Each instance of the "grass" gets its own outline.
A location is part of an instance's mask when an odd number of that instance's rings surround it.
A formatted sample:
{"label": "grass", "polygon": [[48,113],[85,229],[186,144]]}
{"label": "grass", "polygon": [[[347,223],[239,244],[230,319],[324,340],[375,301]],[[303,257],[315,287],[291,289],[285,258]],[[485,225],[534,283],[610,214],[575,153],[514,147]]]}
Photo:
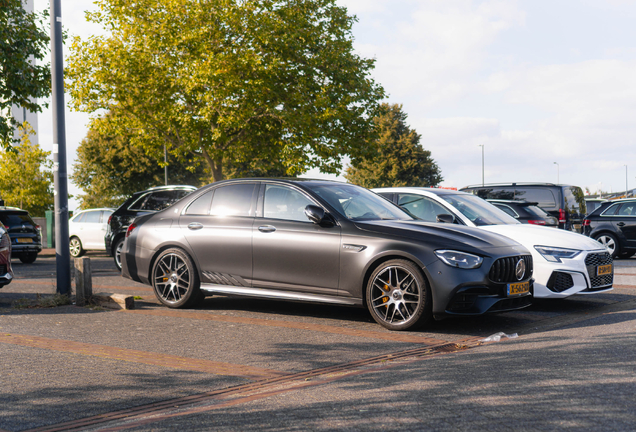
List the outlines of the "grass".
{"label": "grass", "polygon": [[11,306],[15,309],[38,308],[49,308],[67,305],[71,304],[71,300],[67,295],[57,294],[50,296],[43,297],[43,296],[37,293],[37,300],[31,300],[27,298],[21,298],[13,301]]}

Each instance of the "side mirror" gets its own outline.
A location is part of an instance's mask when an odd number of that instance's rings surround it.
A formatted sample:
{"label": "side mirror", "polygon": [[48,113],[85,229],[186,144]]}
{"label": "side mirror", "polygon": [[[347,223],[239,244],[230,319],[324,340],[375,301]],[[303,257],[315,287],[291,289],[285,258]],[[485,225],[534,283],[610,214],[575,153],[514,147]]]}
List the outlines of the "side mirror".
{"label": "side mirror", "polygon": [[455,222],[455,217],[449,214],[438,214],[436,218],[437,222],[444,223],[451,223],[451,224]]}
{"label": "side mirror", "polygon": [[320,224],[323,220],[325,216],[325,210],[320,207],[313,205],[307,205],[304,210],[305,214],[310,221],[316,224]]}

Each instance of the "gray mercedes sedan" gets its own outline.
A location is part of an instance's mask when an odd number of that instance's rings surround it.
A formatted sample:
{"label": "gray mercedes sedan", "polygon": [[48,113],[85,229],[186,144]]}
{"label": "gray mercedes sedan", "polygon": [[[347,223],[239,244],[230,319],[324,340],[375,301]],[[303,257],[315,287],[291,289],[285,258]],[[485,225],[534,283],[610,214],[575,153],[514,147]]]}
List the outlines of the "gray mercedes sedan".
{"label": "gray mercedes sedan", "polygon": [[519,309],[530,305],[532,298],[532,257],[524,247],[505,237],[470,227],[420,221],[387,200],[361,187],[332,181],[297,179],[241,179],[213,183],[194,192],[162,211],[138,217],[128,229],[122,255],[122,276],[153,286],[158,301],[171,308],[188,307],[211,295],[230,295],[366,307],[379,324],[391,330],[413,329],[431,319],[451,315],[475,315]]}

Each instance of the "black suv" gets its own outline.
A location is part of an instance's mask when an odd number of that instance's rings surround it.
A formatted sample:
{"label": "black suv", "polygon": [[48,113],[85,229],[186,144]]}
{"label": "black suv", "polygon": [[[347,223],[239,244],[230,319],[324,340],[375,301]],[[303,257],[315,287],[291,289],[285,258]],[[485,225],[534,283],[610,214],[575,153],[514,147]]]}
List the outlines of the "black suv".
{"label": "black suv", "polygon": [[120,256],[126,232],[128,227],[137,216],[158,211],[164,209],[193,191],[197,190],[195,186],[181,185],[169,185],[150,188],[150,189],[135,193],[127,200],[109,217],[108,222],[107,231],[104,239],[106,250],[114,259],[117,268],[121,271],[121,265]]}
{"label": "black suv", "polygon": [[38,254],[42,249],[40,228],[33,220],[27,211],[13,207],[0,206],[0,221],[7,229],[12,244],[11,258],[19,258],[21,262],[29,264],[35,262]]}
{"label": "black suv", "polygon": [[489,199],[488,202],[508,214],[522,223],[529,224],[558,228],[558,222],[556,218],[551,216],[538,206],[538,202],[531,202],[515,200],[493,200]]}
{"label": "black suv", "polygon": [[627,258],[636,253],[636,199],[631,198],[602,203],[600,207],[586,216],[583,222],[584,230],[584,234],[587,235],[605,245],[612,255],[613,258]]}
{"label": "black suv", "polygon": [[581,188],[576,186],[547,183],[503,183],[501,184],[471,185],[461,189],[461,191],[472,193],[484,199],[519,200],[538,203],[539,207],[558,220],[559,228],[582,233],[582,219],[586,212],[586,206],[583,192]]}

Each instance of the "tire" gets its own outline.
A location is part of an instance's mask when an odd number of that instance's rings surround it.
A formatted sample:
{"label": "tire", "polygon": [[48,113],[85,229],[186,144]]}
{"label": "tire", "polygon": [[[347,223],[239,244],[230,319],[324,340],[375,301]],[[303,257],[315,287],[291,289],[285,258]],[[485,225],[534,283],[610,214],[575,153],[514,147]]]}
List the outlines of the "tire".
{"label": "tire", "polygon": [[203,296],[200,290],[200,282],[197,271],[191,258],[181,249],[174,248],[163,251],[156,259],[152,270],[152,285],[157,299],[163,304],[171,308],[182,308],[194,306],[202,300]]}
{"label": "tire", "polygon": [[76,258],[80,257],[84,255],[86,251],[82,248],[82,244],[79,238],[75,237],[72,237],[69,242],[70,254],[72,257]]}
{"label": "tire", "polygon": [[121,253],[122,251],[125,238],[121,237],[114,243],[113,248],[113,255],[115,264],[118,270],[120,271],[122,270],[121,259]]}
{"label": "tire", "polygon": [[633,250],[628,252],[621,252],[618,256],[619,259],[627,259],[633,256],[634,254]]}
{"label": "tire", "polygon": [[30,264],[35,262],[37,258],[37,253],[27,253],[27,254],[19,256],[19,258],[21,262],[26,264]]}
{"label": "tire", "polygon": [[616,236],[610,233],[602,233],[594,236],[595,241],[596,240],[608,249],[613,259],[616,259],[620,253],[620,246],[616,237]]}
{"label": "tire", "polygon": [[413,330],[423,325],[432,318],[432,298],[429,286],[419,268],[411,261],[399,259],[393,259],[380,264],[372,273],[366,286],[366,301],[368,309],[375,321],[384,327],[391,330]]}

